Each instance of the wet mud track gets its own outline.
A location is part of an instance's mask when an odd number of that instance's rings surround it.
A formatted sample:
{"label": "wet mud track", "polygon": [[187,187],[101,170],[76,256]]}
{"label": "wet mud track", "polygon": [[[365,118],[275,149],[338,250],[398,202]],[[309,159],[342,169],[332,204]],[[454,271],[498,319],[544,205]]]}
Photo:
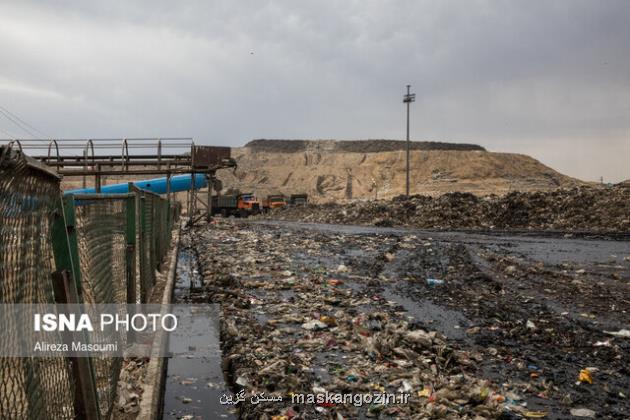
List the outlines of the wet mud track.
{"label": "wet mud track", "polygon": [[[203,280],[210,300],[223,305],[222,331],[223,367],[230,391],[282,396],[282,402],[241,402],[236,408],[242,418],[293,418],[385,418],[434,417],[573,418],[577,415],[627,419],[630,415],[629,338],[618,336],[630,328],[630,245],[628,241],[506,235],[498,236],[403,229],[265,222],[253,223],[218,221],[210,226],[199,226],[193,235]],[[290,397],[296,393],[401,393],[410,395],[406,404],[299,404]]]}

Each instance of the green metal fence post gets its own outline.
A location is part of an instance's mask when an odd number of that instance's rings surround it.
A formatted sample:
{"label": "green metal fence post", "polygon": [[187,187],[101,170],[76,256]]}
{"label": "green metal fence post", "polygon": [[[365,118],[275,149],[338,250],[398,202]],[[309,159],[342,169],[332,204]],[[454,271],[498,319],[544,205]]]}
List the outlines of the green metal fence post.
{"label": "green metal fence post", "polygon": [[56,267],[58,271],[65,270],[69,271],[76,286],[79,300],[82,302],[81,275],[77,237],[75,227],[76,221],[74,199],[74,195],[69,195],[62,198],[62,203],[59,209],[52,227],[53,250]]}
{"label": "green metal fence post", "polygon": [[127,303],[132,304],[137,303],[136,288],[136,204],[135,193],[126,199],[126,226],[125,233],[127,248],[126,256]]}
{"label": "green metal fence post", "polygon": [[151,197],[152,203],[152,252],[152,264],[153,270],[159,270],[158,250],[159,240],[159,204],[154,196]]}
{"label": "green metal fence post", "polygon": [[170,230],[169,227],[169,220],[168,213],[169,215],[168,206],[168,201],[163,200],[161,201],[162,217],[162,255],[161,257],[163,260],[168,250],[169,242],[168,238]]}
{"label": "green metal fence post", "polygon": [[155,263],[158,271],[161,271],[161,233],[162,229],[161,222],[161,200],[154,197],[154,226],[154,230],[158,231],[156,232],[154,240],[155,248]]}
{"label": "green metal fence post", "polygon": [[146,304],[148,297],[147,284],[149,273],[146,272],[147,265],[146,260],[146,234],[147,236],[146,227],[146,198],[143,192],[137,192],[138,204],[138,218],[140,225],[139,239],[140,243],[140,271],[141,277],[140,281],[141,287],[141,302]]}
{"label": "green metal fence post", "polygon": [[[157,224],[158,219],[157,214],[158,209],[156,205],[156,198],[152,195],[150,196],[151,204],[151,263],[152,273],[159,269],[157,255],[157,249],[158,243],[157,238],[159,233],[158,229]],[[152,287],[154,284],[152,282]]]}
{"label": "green metal fence post", "polygon": [[[55,299],[58,303],[73,304],[82,303],[81,276],[76,230],[75,225],[76,220],[75,216],[74,197],[70,195],[62,198],[52,228],[53,252],[57,271],[53,275],[53,282],[55,290]],[[93,368],[90,358],[80,357],[70,359],[77,385],[75,391],[75,413],[77,417],[89,420],[100,420],[100,416]]]}

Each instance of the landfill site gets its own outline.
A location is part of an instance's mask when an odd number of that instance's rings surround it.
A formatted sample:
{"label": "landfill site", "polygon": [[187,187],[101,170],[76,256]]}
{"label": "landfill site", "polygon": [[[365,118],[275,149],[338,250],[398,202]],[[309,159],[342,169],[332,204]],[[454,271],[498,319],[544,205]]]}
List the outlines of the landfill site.
{"label": "landfill site", "polygon": [[0,1],[0,420],[630,420],[630,0],[503,1],[499,0],[416,0]]}
{"label": "landfill site", "polygon": [[[491,152],[474,145],[414,141],[410,146],[410,195],[405,195],[405,142],[395,141],[330,141],[255,140],[241,148],[202,146],[187,138],[110,140],[50,141],[47,155],[38,155],[32,141],[12,141],[0,146],[0,189],[3,302],[22,304],[96,304],[159,305],[164,315],[176,304],[190,309],[189,326],[158,334],[138,344],[148,353],[72,354],[0,358],[0,418],[130,419],[413,419],[628,418],[630,414],[630,185],[626,182],[608,185],[585,182],[563,175],[528,156]],[[9,322],[1,352],[26,332]],[[113,143],[122,147],[123,155],[107,154]],[[129,153],[129,146],[158,152]],[[65,147],[78,153],[68,156],[58,153]],[[199,318],[200,308],[213,309]]]}
{"label": "landfill site", "polygon": [[[223,184],[255,189],[257,180],[272,193],[290,190],[292,180],[302,177],[301,189],[309,192],[308,204],[286,206],[247,218],[217,218],[183,231],[182,245],[193,254],[200,287],[196,298],[221,303],[222,386],[247,397],[261,393],[284,398],[280,402],[253,403],[248,399],[230,409],[208,407],[199,388],[213,386],[194,376],[195,400],[171,406],[171,416],[200,415],[204,408],[222,416],[279,419],[304,418],[618,418],[628,416],[629,289],[630,285],[630,189],[623,184],[606,187],[586,184],[564,176],[533,161],[523,175],[505,175],[515,168],[508,164],[491,175],[496,185],[512,185],[513,190],[487,194],[469,187],[481,180],[457,179],[463,190],[435,194],[436,185],[444,184],[429,175],[419,188],[434,192],[373,200],[369,191],[354,201],[348,190],[361,195],[360,177],[350,178],[345,170],[341,188],[322,189],[322,172],[341,160],[375,161],[400,152],[392,142],[351,143],[270,141],[258,140],[245,148],[238,168],[223,175]],[[380,393],[409,396],[404,404],[318,402],[297,405],[292,395],[352,395]],[[418,144],[416,153],[451,153],[452,161],[506,159],[467,145],[456,151],[446,143],[435,146]],[[278,153],[301,160],[282,172],[265,163],[285,161],[269,154]],[[404,174],[395,168],[388,174],[379,166],[381,176],[395,181]],[[457,164],[441,163],[443,172],[461,171]],[[254,176],[244,164],[263,167]],[[192,387],[183,386],[182,397]],[[523,161],[532,158],[508,156]]]}

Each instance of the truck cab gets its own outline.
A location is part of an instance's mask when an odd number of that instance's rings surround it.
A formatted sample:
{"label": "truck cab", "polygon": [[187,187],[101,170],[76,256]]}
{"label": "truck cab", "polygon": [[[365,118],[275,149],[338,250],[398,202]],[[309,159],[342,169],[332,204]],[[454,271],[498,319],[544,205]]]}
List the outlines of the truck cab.
{"label": "truck cab", "polygon": [[286,206],[287,204],[287,198],[283,195],[268,195],[266,199],[263,202],[263,210],[268,211]]}
{"label": "truck cab", "polygon": [[238,195],[237,207],[241,216],[246,216],[250,214],[255,214],[260,213],[261,209],[261,204],[253,193],[246,193]]}

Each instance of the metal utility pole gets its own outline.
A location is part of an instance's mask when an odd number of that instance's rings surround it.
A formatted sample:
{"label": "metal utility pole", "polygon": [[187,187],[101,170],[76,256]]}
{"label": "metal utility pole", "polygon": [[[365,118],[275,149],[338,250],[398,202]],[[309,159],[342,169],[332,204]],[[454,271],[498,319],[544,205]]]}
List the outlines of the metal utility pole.
{"label": "metal utility pole", "polygon": [[411,85],[407,85],[407,92],[403,99],[403,103],[407,103],[407,113],[406,136],[406,196],[409,196],[410,192],[410,134],[410,103],[415,101],[415,93],[410,93],[410,89]]}

